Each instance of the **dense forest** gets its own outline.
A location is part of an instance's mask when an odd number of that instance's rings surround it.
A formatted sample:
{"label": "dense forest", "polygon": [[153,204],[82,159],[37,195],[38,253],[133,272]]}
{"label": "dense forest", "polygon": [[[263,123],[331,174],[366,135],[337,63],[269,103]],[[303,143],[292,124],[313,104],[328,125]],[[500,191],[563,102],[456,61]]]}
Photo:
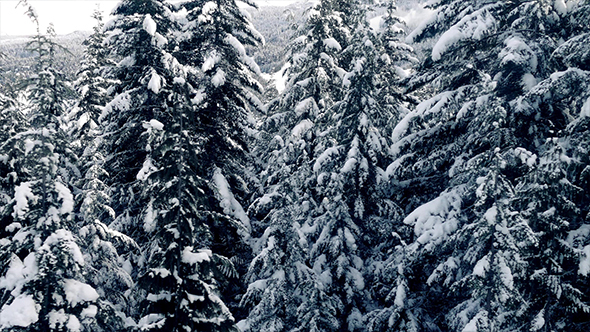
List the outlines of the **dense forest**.
{"label": "dense forest", "polygon": [[[323,0],[280,9],[257,8],[253,0],[243,0],[248,9],[231,0],[121,0],[106,21],[98,10],[93,32],[73,35],[70,50],[50,27],[41,32],[36,11],[25,0],[20,3],[39,32],[24,43],[0,44],[0,302],[0,331],[106,331],[363,332],[392,331],[409,332],[590,331],[590,0],[434,0],[429,2],[384,0]],[[431,14],[416,25],[407,24],[399,7],[425,6]]]}

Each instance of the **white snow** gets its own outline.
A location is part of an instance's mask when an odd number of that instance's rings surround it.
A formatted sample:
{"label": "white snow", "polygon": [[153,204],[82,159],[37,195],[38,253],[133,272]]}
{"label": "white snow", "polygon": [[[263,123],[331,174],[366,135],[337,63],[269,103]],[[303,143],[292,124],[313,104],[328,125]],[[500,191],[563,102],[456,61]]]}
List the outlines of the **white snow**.
{"label": "white snow", "polygon": [[143,24],[143,29],[147,32],[152,36],[154,36],[157,28],[157,24],[156,23],[152,18],[150,14],[147,14],[144,19]]}
{"label": "white snow", "polygon": [[122,112],[125,112],[129,110],[131,105],[131,96],[126,92],[125,92],[118,95],[109,103],[105,106],[99,118],[99,121],[102,121],[108,114],[114,110]]}
{"label": "white snow", "polygon": [[504,257],[500,256],[498,258],[497,256],[498,262],[498,266],[500,270],[499,276],[501,281],[505,285],[508,290],[512,290],[514,287],[513,277],[512,272],[510,268],[507,264]]}
{"label": "white snow", "polygon": [[210,15],[216,8],[217,10],[217,4],[214,2],[210,1],[206,3],[205,3],[202,8],[202,13],[205,15]]}
{"label": "white snow", "polygon": [[314,126],[314,123],[308,119],[304,119],[292,129],[292,133],[291,134],[294,139],[299,139],[304,134],[311,128]]}
{"label": "white snow", "polygon": [[590,245],[586,245],[582,250],[582,254],[580,258],[578,273],[584,276],[588,276],[588,275],[590,271]]}
{"label": "white snow", "polygon": [[58,193],[58,198],[61,199],[61,203],[62,205],[59,210],[60,214],[67,214],[73,212],[74,204],[74,199],[73,195],[69,189],[59,181],[55,181],[55,187]]}
{"label": "white snow", "polygon": [[357,162],[358,162],[356,158],[348,158],[343,167],[341,168],[340,172],[343,173],[348,173],[353,171]]}
{"label": "white snow", "polygon": [[33,193],[30,187],[31,182],[25,182],[15,187],[15,195],[14,199],[15,201],[15,205],[13,208],[13,212],[12,216],[18,219],[23,218],[29,210],[29,200],[36,202],[37,198]]}
{"label": "white snow", "polygon": [[356,290],[361,291],[365,288],[365,284],[364,279],[361,272],[355,268],[351,267],[350,267],[348,271],[348,277],[352,280]]}
{"label": "white snow", "polygon": [[369,21],[369,25],[372,30],[376,32],[380,31],[382,27],[384,22],[383,19],[383,15],[381,15],[370,19]]}
{"label": "white snow", "polygon": [[341,51],[342,48],[340,44],[335,39],[330,37],[323,40],[323,43],[325,47],[329,49],[333,49],[337,51]]}
{"label": "white snow", "polygon": [[403,309],[406,298],[406,291],[405,287],[403,283],[399,283],[396,289],[396,293],[394,303],[397,306]]}
{"label": "white snow", "polygon": [[93,318],[91,317],[95,317],[98,312],[98,310],[97,306],[93,305],[89,305],[89,306],[83,309],[81,313],[81,317],[83,318],[88,317]]}
{"label": "white snow", "polygon": [[27,294],[21,294],[14,299],[11,304],[3,306],[0,311],[0,329],[15,327],[27,327],[34,323],[38,320],[38,311],[40,310],[40,306],[36,304],[32,296]]}
{"label": "white snow", "polygon": [[210,70],[220,61],[221,61],[221,56],[216,52],[212,52],[205,60],[203,63],[201,68],[203,72],[206,72]]}
{"label": "white snow", "polygon": [[32,140],[28,138],[24,140],[25,144],[25,155],[27,155],[38,145],[42,145],[42,141],[38,140]]}
{"label": "white snow", "polygon": [[537,161],[537,156],[531,152],[523,148],[519,147],[518,147],[514,149],[514,155],[519,158],[520,158],[522,163],[527,165],[531,167],[535,165]]}
{"label": "white snow", "polygon": [[213,184],[215,187],[218,198],[220,202],[220,207],[224,209],[224,213],[234,217],[241,221],[243,226],[246,228],[248,234],[250,234],[251,228],[249,219],[246,213],[243,208],[240,204],[234,197],[233,193],[231,192],[229,184],[223,174],[220,168],[216,168],[214,172],[213,179]]}
{"label": "white snow", "polygon": [[212,84],[216,87],[218,87],[224,85],[226,81],[226,74],[222,69],[218,69],[214,76],[211,79]]}
{"label": "white snow", "polygon": [[490,262],[489,261],[488,255],[486,255],[477,262],[473,270],[473,275],[475,275],[481,277],[485,277],[486,273],[489,269]]}
{"label": "white snow", "polygon": [[63,229],[58,229],[47,237],[43,243],[39,248],[40,252],[41,251],[51,252],[54,245],[58,244],[65,247],[69,249],[69,253],[71,257],[76,263],[80,265],[84,265],[84,257],[81,252],[79,247],[75,241],[73,235],[69,230]]}
{"label": "white snow", "polygon": [[580,117],[590,117],[590,96],[585,102],[582,107],[580,113]]}
{"label": "white snow", "polygon": [[[311,109],[312,110],[316,111],[317,110],[317,106],[312,96],[301,101],[295,106],[294,110],[297,115],[300,115],[307,111]],[[311,112],[312,114],[316,112]]]}
{"label": "white snow", "polygon": [[149,314],[149,315],[142,317],[137,324],[137,326],[140,330],[141,331],[145,331],[158,328],[162,328],[166,320],[165,316],[161,314]]}
{"label": "white snow", "polygon": [[155,219],[156,215],[153,210],[153,200],[150,200],[146,209],[145,215],[144,218],[144,225],[143,227],[145,231],[149,233],[151,232],[155,229],[156,225]]}
{"label": "white snow", "polygon": [[541,309],[534,319],[531,325],[531,329],[530,330],[534,332],[534,331],[538,331],[542,329],[545,324],[544,313],[545,315],[544,309]]}
{"label": "white snow", "polygon": [[16,289],[17,292],[20,292],[20,288],[31,278],[37,273],[37,267],[36,263],[35,252],[31,253],[22,261],[18,256],[14,255],[11,258],[8,270],[6,272],[5,276],[0,278],[0,288],[2,288],[11,291]]}
{"label": "white snow", "polygon": [[161,122],[155,119],[151,119],[149,122],[149,126],[154,129],[157,130],[163,130],[164,126]]}
{"label": "white snow", "polygon": [[81,324],[77,317],[73,315],[70,315],[69,318],[68,322],[66,326],[70,332],[80,332],[81,328]]}
{"label": "white snow", "polygon": [[538,63],[537,57],[531,48],[521,38],[517,36],[513,36],[505,40],[505,47],[498,56],[501,60],[502,65],[512,62],[518,64],[524,64],[528,65],[528,69],[534,71],[536,70]]}
{"label": "white snow", "polygon": [[493,5],[487,5],[471,14],[465,16],[456,24],[448,30],[441,36],[433,47],[432,52],[432,59],[436,61],[440,60],[442,56],[451,46],[460,41],[466,39],[471,39],[480,40],[488,30],[489,30],[495,25],[496,21],[488,11]]}
{"label": "white snow", "polygon": [[496,224],[497,222],[497,220],[496,220],[498,212],[496,204],[488,209],[484,215],[485,218],[489,225],[490,224]]}
{"label": "white snow", "polygon": [[526,91],[530,91],[533,87],[537,85],[537,80],[534,75],[530,74],[531,73],[527,73],[523,75],[522,80],[522,85],[525,89]]}
{"label": "white snow", "polygon": [[323,152],[320,155],[316,160],[313,166],[313,171],[317,173],[325,162],[329,160],[332,156],[339,154],[340,147],[336,146],[328,148]]}
{"label": "white snow", "polygon": [[475,315],[463,329],[462,332],[477,332],[486,330],[488,326],[488,312],[482,310]]}
{"label": "white snow", "polygon": [[262,75],[260,69],[258,65],[252,58],[248,56],[244,46],[235,36],[231,35],[227,35],[225,39],[226,42],[233,46],[238,53],[241,61],[251,70],[258,75]]}
{"label": "white snow", "polygon": [[59,311],[53,310],[48,314],[49,318],[49,326],[52,330],[61,329],[66,322],[67,322],[69,317],[65,313],[64,309],[60,309]]}
{"label": "white snow", "polygon": [[96,301],[99,297],[99,295],[94,288],[87,284],[73,279],[65,279],[64,286],[64,290],[66,295],[66,299],[72,307],[76,306],[81,303],[86,302],[91,302]]}
{"label": "white snow", "polygon": [[554,8],[559,14],[563,15],[567,14],[568,10],[568,8],[564,0],[555,0],[554,3]]}
{"label": "white snow", "polygon": [[151,76],[151,77],[147,86],[147,88],[157,94],[158,94],[161,88],[162,84],[162,78],[154,71],[152,71]]}
{"label": "white snow", "polygon": [[428,248],[432,244],[438,243],[456,230],[458,226],[458,218],[460,214],[462,201],[461,196],[466,189],[463,187],[459,187],[452,190],[444,192],[437,198],[419,207],[412,212],[404,219],[404,223],[410,225],[414,225],[414,231],[417,238],[416,242],[420,244],[426,244]]}
{"label": "white snow", "polygon": [[139,180],[143,181],[147,180],[147,179],[151,173],[157,170],[157,168],[153,165],[152,161],[148,156],[144,162],[142,167],[138,173],[136,177]]}
{"label": "white snow", "polygon": [[186,247],[185,247],[182,253],[182,259],[181,257],[182,262],[193,265],[199,263],[206,261],[210,261],[210,257],[212,256],[212,252],[210,250],[202,249],[198,250],[198,252],[193,252],[193,247],[188,246]]}

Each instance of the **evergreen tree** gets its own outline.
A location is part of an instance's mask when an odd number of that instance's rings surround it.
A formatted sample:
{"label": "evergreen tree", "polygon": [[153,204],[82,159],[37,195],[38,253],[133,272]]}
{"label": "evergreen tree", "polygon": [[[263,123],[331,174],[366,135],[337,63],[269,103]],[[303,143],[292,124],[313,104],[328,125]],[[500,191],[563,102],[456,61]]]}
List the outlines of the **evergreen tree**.
{"label": "evergreen tree", "polygon": [[575,330],[571,313],[581,318],[588,312],[588,300],[583,291],[584,275],[577,273],[581,258],[572,242],[568,240],[569,231],[578,228],[582,223],[583,217],[578,206],[583,190],[568,181],[568,159],[556,138],[548,140],[545,146],[546,151],[539,158],[538,163],[533,163],[537,158],[522,151],[524,161],[529,163],[533,169],[520,182],[516,189],[515,205],[519,208],[537,237],[538,247],[530,260],[529,274],[533,284],[530,289],[531,307],[530,330],[561,329],[566,326]]}
{"label": "evergreen tree", "polygon": [[[261,159],[263,195],[252,204],[249,211],[259,221],[255,224],[266,230],[260,240],[261,245],[248,271],[248,281],[250,285],[242,302],[242,306],[255,305],[246,320],[242,322],[247,330],[286,331],[310,330],[317,331],[334,331],[340,329],[341,323],[337,318],[342,309],[341,301],[334,296],[327,294],[320,265],[313,267],[307,265],[309,245],[307,240],[311,219],[311,212],[318,207],[313,194],[315,182],[312,169],[316,150],[318,129],[322,116],[342,95],[341,83],[345,72],[338,64],[339,54],[349,41],[350,32],[342,22],[342,14],[336,10],[339,3],[324,0],[315,7],[308,10],[306,22],[299,30],[289,49],[286,90],[268,105],[269,112],[261,128],[258,148],[253,152]],[[269,286],[264,291],[258,287],[263,283]],[[275,305],[280,301],[285,302],[280,307]]]}
{"label": "evergreen tree", "polygon": [[98,136],[99,118],[105,106],[110,100],[107,89],[117,83],[105,77],[105,68],[114,66],[114,62],[110,58],[108,54],[109,50],[103,46],[107,34],[103,31],[104,27],[102,12],[96,9],[91,16],[97,22],[93,29],[93,33],[82,43],[85,47],[84,53],[84,57],[81,63],[81,67],[77,74],[77,79],[73,84],[79,95],[78,102],[71,113],[68,115],[73,123],[70,134],[73,138],[79,156],[83,159],[87,159],[92,153],[84,150],[87,148],[91,150],[94,145],[94,140]]}
{"label": "evergreen tree", "polygon": [[[303,235],[301,222],[305,220],[306,210],[299,208],[291,204],[284,207],[273,210],[267,218],[269,225],[260,241],[265,245],[251,263],[246,277],[249,284],[247,291],[241,301],[243,307],[250,308],[248,317],[239,324],[240,328],[244,331],[329,331],[338,329],[338,322],[334,317],[336,313],[325,308],[335,308],[337,304],[334,298],[327,295],[323,290],[322,281],[316,270],[307,266],[307,243]],[[311,299],[315,305],[315,311],[310,311],[306,306]],[[283,199],[290,201],[295,195],[286,194]]]}
{"label": "evergreen tree", "polygon": [[344,77],[345,95],[343,100],[336,103],[323,119],[321,130],[325,133],[318,138],[318,154],[314,162],[313,171],[318,180],[315,190],[316,200],[323,202],[315,212],[311,227],[316,230],[308,235],[312,246],[309,259],[314,264],[323,264],[321,273],[326,273],[333,278],[326,286],[329,294],[334,294],[343,304],[343,311],[338,314],[342,326],[352,331],[365,329],[362,317],[370,300],[369,290],[365,288],[365,278],[372,278],[372,271],[365,261],[373,259],[381,244],[398,228],[395,224],[400,221],[401,211],[397,205],[388,199],[385,190],[384,167],[388,164],[387,153],[389,142],[386,138],[394,123],[405,111],[401,101],[384,107],[380,98],[380,89],[384,81],[394,82],[393,78],[383,76],[388,71],[379,69],[395,65],[387,62],[387,58],[382,57],[383,51],[382,41],[375,36],[366,22],[360,21],[348,50],[352,59],[350,72]]}
{"label": "evergreen tree", "polygon": [[[194,126],[200,140],[200,163],[196,173],[208,182],[206,194],[209,198],[208,210],[209,216],[210,238],[205,240],[209,249],[214,253],[230,259],[240,274],[244,273],[251,256],[250,240],[252,231],[249,218],[241,205],[249,200],[256,177],[250,170],[253,163],[249,154],[254,115],[262,112],[263,106],[258,97],[262,87],[255,77],[261,74],[258,65],[247,55],[245,47],[256,47],[264,43],[264,39],[252,25],[245,13],[234,0],[206,1],[186,1],[180,5],[186,12],[186,21],[183,25],[178,47],[174,52],[180,63],[190,68],[186,76],[187,82],[193,89],[190,94],[194,107]],[[231,310],[239,317],[239,294],[245,290],[242,282],[234,280],[224,286],[223,295]],[[245,4],[256,7],[253,2],[246,0]]]}
{"label": "evergreen tree", "polygon": [[146,195],[151,197],[146,210],[143,228],[148,233],[149,245],[146,251],[146,272],[139,278],[140,285],[146,292],[139,326],[142,330],[169,331],[199,330],[216,331],[236,331],[233,317],[219,296],[218,286],[224,286],[226,280],[235,278],[237,274],[230,260],[211,251],[212,238],[211,220],[228,218],[215,212],[215,208],[210,206],[209,191],[206,180],[199,175],[203,162],[203,133],[199,132],[197,110],[188,99],[187,84],[180,71],[170,95],[174,102],[172,106],[163,112],[162,123],[155,119],[145,125],[149,148],[148,160],[153,167],[144,177]]}
{"label": "evergreen tree", "polygon": [[[455,262],[444,261],[443,245],[465,233],[465,227],[476,222],[485,211],[471,212],[466,208],[477,202],[473,187],[475,178],[495,167],[487,156],[498,146],[503,153],[506,165],[495,169],[500,179],[516,183],[529,169],[520,160],[521,151],[535,155],[547,136],[564,129],[568,122],[568,109],[559,105],[579,104],[577,98],[543,100],[543,91],[551,91],[563,96],[566,92],[550,86],[551,63],[550,56],[565,32],[559,26],[566,21],[567,11],[558,4],[539,1],[495,3],[450,1],[436,3],[434,16],[411,34],[409,39],[416,41],[432,40],[427,50],[428,54],[417,74],[410,79],[409,88],[419,97],[434,94],[401,120],[394,130],[391,151],[394,161],[386,170],[392,184],[391,189],[409,214],[405,222],[414,227],[415,233],[409,248],[410,264],[404,264],[405,274],[429,276],[438,270],[450,275]],[[444,312],[444,308],[454,307],[457,314],[468,306],[446,296],[446,288],[418,277],[408,283],[408,303],[424,303],[416,311]],[[425,319],[434,325],[422,328],[435,329],[447,320],[449,329],[462,329],[470,323],[466,320],[451,320],[446,315]],[[538,250],[527,246],[520,248],[521,259],[526,259],[518,269],[520,279],[530,265],[531,252]],[[513,315],[513,321],[533,321],[529,315],[509,310],[503,305],[493,310],[508,310],[506,315]],[[513,292],[522,299],[514,303],[529,303],[527,289],[521,285]],[[502,202],[503,214],[512,218],[518,215],[510,212],[514,207]],[[488,315],[483,321],[492,322],[491,311],[485,309]],[[507,317],[505,329],[513,329]],[[452,285],[452,278],[442,284]],[[574,73],[569,77],[579,81]],[[477,244],[464,243],[470,247]],[[518,221],[510,219],[507,223]]]}
{"label": "evergreen tree", "polygon": [[167,51],[169,34],[174,24],[170,8],[165,2],[157,0],[124,0],[113,11],[114,19],[105,26],[107,36],[105,45],[110,51],[110,56],[119,60],[116,66],[106,67],[108,78],[117,81],[108,88],[114,93],[114,97],[106,106],[99,119],[104,127],[100,149],[105,155],[104,169],[109,176],[106,185],[112,189],[112,204],[116,217],[112,226],[117,230],[129,235],[141,245],[145,244],[145,238],[141,227],[136,227],[143,218],[142,211],[149,201],[149,197],[140,194],[143,189],[141,180],[150,169],[151,165],[147,164],[146,135],[142,135],[144,131],[143,125],[151,120],[160,118],[168,106],[167,93],[161,91],[169,91],[172,78],[170,67],[174,65],[175,60]]}
{"label": "evergreen tree", "polygon": [[38,19],[32,8],[26,3],[29,15],[37,25],[37,34],[28,45],[37,56],[36,67],[37,73],[25,82],[25,94],[29,101],[27,121],[30,127],[14,135],[2,145],[3,155],[10,153],[10,162],[18,171],[19,178],[15,179],[13,199],[3,207],[2,220],[13,221],[3,226],[8,234],[2,240],[2,252],[10,253],[9,258],[3,257],[0,282],[3,292],[0,315],[0,326],[7,331],[78,331],[95,326],[100,314],[96,302],[99,296],[95,289],[86,283],[82,274],[85,262],[79,246],[79,241],[75,235],[76,226],[72,217],[74,205],[73,196],[68,185],[76,171],[71,162],[72,152],[68,146],[61,119],[65,112],[65,101],[69,88],[61,73],[53,67],[57,45],[53,40],[55,35],[51,24],[46,35],[40,34]]}
{"label": "evergreen tree", "polygon": [[92,15],[97,23],[92,33],[83,43],[86,47],[82,67],[78,73],[78,78],[74,85],[80,96],[77,104],[68,115],[71,123],[69,133],[78,158],[77,164],[82,176],[75,183],[77,190],[75,198],[76,202],[77,219],[80,226],[80,235],[85,240],[83,248],[85,259],[90,263],[85,265],[85,273],[90,283],[101,296],[101,307],[110,309],[109,314],[124,317],[123,312],[128,312],[124,293],[132,287],[133,281],[130,275],[130,262],[121,256],[120,252],[135,250],[137,245],[131,238],[111,229],[108,225],[115,216],[110,204],[110,189],[103,181],[108,175],[104,169],[104,156],[100,148],[102,136],[99,118],[109,99],[106,90],[113,82],[103,78],[103,70],[113,62],[108,58],[107,51],[102,45],[106,36],[103,30],[102,13],[96,9]]}

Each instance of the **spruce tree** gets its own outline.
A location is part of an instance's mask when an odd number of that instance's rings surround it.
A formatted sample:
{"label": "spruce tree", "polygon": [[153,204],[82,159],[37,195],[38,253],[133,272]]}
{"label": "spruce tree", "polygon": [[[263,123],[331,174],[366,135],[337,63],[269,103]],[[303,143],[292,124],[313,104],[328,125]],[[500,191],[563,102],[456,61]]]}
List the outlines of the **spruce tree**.
{"label": "spruce tree", "polygon": [[[214,253],[231,260],[240,274],[244,273],[252,252],[250,245],[252,229],[249,218],[242,205],[248,203],[257,178],[250,170],[253,162],[249,153],[254,124],[254,116],[262,112],[263,106],[258,97],[263,88],[256,78],[260,73],[258,66],[248,55],[245,47],[258,47],[264,40],[234,0],[207,1],[187,1],[180,4],[180,8],[186,10],[186,21],[183,25],[178,47],[174,52],[180,63],[190,68],[186,77],[187,83],[194,89],[189,93],[193,103],[195,132],[199,133],[200,146],[200,165],[195,171],[208,185],[204,188],[209,202],[205,208],[209,213],[210,238],[204,239],[204,245]],[[233,279],[223,287],[224,298],[232,311],[239,317],[238,295],[246,289],[240,280]],[[246,0],[245,4],[256,7],[253,2]]]}
{"label": "spruce tree", "polygon": [[7,233],[2,240],[2,252],[10,253],[8,257],[2,257],[2,275],[0,282],[3,292],[0,314],[0,326],[7,331],[77,331],[95,326],[99,314],[97,304],[98,294],[95,289],[86,283],[82,271],[86,263],[80,249],[73,218],[74,202],[70,184],[77,171],[72,164],[72,154],[62,128],[62,118],[65,112],[65,99],[69,92],[68,84],[61,73],[54,67],[57,44],[53,40],[55,35],[51,24],[46,35],[40,33],[38,19],[33,9],[29,5],[28,14],[37,25],[37,34],[27,45],[37,55],[36,68],[37,73],[24,82],[26,96],[28,100],[27,121],[28,128],[13,135],[1,147],[3,155],[10,155],[9,163],[15,167],[18,178],[14,180],[12,200],[2,208],[3,227]]}
{"label": "spruce tree", "polygon": [[149,244],[146,248],[146,269],[139,279],[140,286],[146,293],[142,306],[142,317],[139,322],[139,327],[144,330],[163,331],[205,330],[210,331],[236,331],[232,314],[221,299],[218,288],[225,285],[226,280],[235,278],[237,274],[230,260],[211,251],[212,237],[211,220],[228,218],[215,212],[215,208],[210,206],[211,199],[206,180],[199,175],[203,162],[203,133],[199,132],[197,108],[193,106],[188,97],[186,81],[180,71],[170,94],[174,104],[163,112],[162,122],[153,120],[145,126],[150,148],[148,157],[153,169],[144,175],[145,193],[150,199],[145,214],[143,228],[148,235]]}
{"label": "spruce tree", "polygon": [[[84,272],[89,282],[97,291],[101,297],[100,306],[111,316],[122,317],[130,311],[126,306],[128,298],[124,295],[134,284],[131,275],[130,262],[127,256],[130,251],[137,252],[137,244],[129,237],[108,227],[116,215],[110,204],[111,191],[104,181],[109,177],[104,168],[105,157],[101,149],[102,127],[99,118],[109,99],[107,88],[116,82],[103,78],[106,67],[113,64],[108,55],[108,50],[102,45],[106,36],[103,30],[102,13],[96,9],[91,16],[96,22],[93,32],[82,44],[86,47],[83,60],[74,85],[79,95],[77,104],[68,115],[69,121],[69,135],[77,157],[77,165],[81,175],[75,182],[76,189],[75,202],[80,235],[83,240],[83,250],[87,262]],[[114,325],[109,328],[121,328],[123,327]],[[117,320],[113,317],[112,322]]]}
{"label": "spruce tree", "polygon": [[[342,82],[345,72],[339,65],[339,54],[349,41],[350,31],[342,22],[342,14],[336,10],[336,2],[323,1],[307,11],[306,21],[291,44],[288,57],[287,84],[285,91],[268,105],[268,113],[261,128],[258,148],[253,152],[261,159],[263,195],[252,204],[249,211],[256,218],[255,223],[265,230],[247,274],[250,285],[242,302],[243,306],[254,305],[247,319],[242,322],[247,330],[267,330],[295,331],[304,329],[315,331],[334,331],[340,329],[342,322],[337,318],[342,310],[341,301],[335,296],[328,294],[324,282],[328,274],[322,274],[321,265],[313,266],[308,265],[308,251],[311,247],[306,235],[312,225],[312,214],[318,204],[313,196],[315,181],[313,174],[314,157],[317,153],[317,136],[322,115],[327,114],[334,103],[342,97]],[[269,288],[263,291],[258,287],[265,282]],[[273,307],[278,301],[283,301],[284,305]]]}
{"label": "spruce tree", "polygon": [[142,195],[142,179],[151,168],[146,159],[148,152],[146,148],[147,135],[143,135],[145,123],[160,118],[168,106],[167,93],[160,90],[168,91],[173,78],[170,71],[175,61],[167,51],[169,33],[174,24],[171,18],[172,13],[167,2],[156,0],[124,0],[113,11],[114,19],[105,26],[107,36],[105,45],[110,51],[109,56],[118,60],[116,66],[105,67],[107,77],[115,82],[107,88],[114,93],[112,99],[107,105],[98,120],[102,122],[103,131],[100,149],[105,155],[104,169],[109,176],[106,185],[112,189],[112,204],[116,217],[112,226],[117,230],[129,235],[141,245],[145,244],[145,238],[141,227],[135,227],[143,219],[142,211],[149,201],[149,197]]}

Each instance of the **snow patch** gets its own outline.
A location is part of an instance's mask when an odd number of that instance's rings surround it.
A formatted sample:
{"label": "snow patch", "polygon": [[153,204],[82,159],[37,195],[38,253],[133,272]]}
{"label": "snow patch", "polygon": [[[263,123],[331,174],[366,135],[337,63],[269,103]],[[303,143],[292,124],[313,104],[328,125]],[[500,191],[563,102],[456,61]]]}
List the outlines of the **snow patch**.
{"label": "snow patch", "polygon": [[586,245],[583,249],[579,264],[579,269],[577,273],[587,277],[590,271],[590,245]]}
{"label": "snow patch", "polygon": [[[523,65],[527,65],[529,69],[533,71],[536,70],[538,63],[537,57],[531,48],[521,38],[517,36],[513,36],[505,40],[505,48],[500,52],[499,57],[501,60],[501,64],[504,65],[510,62]],[[532,80],[529,77],[528,80]],[[551,77],[553,80],[553,75]],[[536,85],[536,78],[535,83]]]}
{"label": "snow patch", "polygon": [[32,295],[21,294],[14,299],[11,304],[3,306],[0,312],[0,325],[1,329],[15,327],[27,327],[38,321],[38,313],[40,306],[36,304],[32,296]]}
{"label": "snow patch", "polygon": [[488,209],[484,215],[484,217],[488,223],[488,224],[493,225],[491,224],[496,224],[497,220],[497,215],[498,213],[497,206],[494,205]]}
{"label": "snow patch", "polygon": [[80,332],[81,328],[81,324],[77,317],[73,315],[70,315],[69,318],[68,322],[66,326],[70,332]]}
{"label": "snow patch", "polygon": [[144,19],[143,24],[143,28],[149,35],[154,36],[157,28],[157,24],[156,23],[152,18],[150,14],[147,14]]}
{"label": "snow patch", "polygon": [[55,187],[58,193],[58,198],[62,200],[62,205],[59,210],[60,214],[68,214],[72,212],[73,212],[74,204],[74,199],[73,195],[69,189],[64,185],[60,182],[56,181],[55,183]]}
{"label": "snow patch", "polygon": [[143,127],[147,129],[163,130],[164,126],[161,122],[155,119],[152,119],[148,122],[144,123]]}
{"label": "snow patch", "polygon": [[330,37],[323,40],[323,43],[325,47],[329,49],[333,49],[337,51],[341,51],[342,48],[340,44],[335,39]]}
{"label": "snow patch", "polygon": [[198,252],[193,252],[193,247],[189,246],[188,246],[186,247],[185,247],[182,253],[182,262],[185,263],[193,265],[196,264],[206,261],[210,261],[210,257],[212,256],[212,252],[210,250],[202,249],[198,250]]}
{"label": "snow patch", "polygon": [[146,232],[150,233],[154,231],[156,226],[156,219],[155,221],[156,214],[153,209],[153,200],[150,200],[146,209],[145,215],[144,218],[144,223],[143,227]]}
{"label": "snow patch", "polygon": [[226,81],[226,74],[222,69],[218,69],[214,76],[211,79],[212,84],[216,87],[218,87],[224,85]]}
{"label": "snow patch", "polygon": [[332,156],[338,155],[340,149],[341,148],[337,146],[335,147],[331,147],[327,149],[318,157],[313,166],[313,171],[317,173],[325,162],[329,160]]}
{"label": "snow patch", "polygon": [[396,292],[394,303],[397,307],[403,308],[406,298],[406,291],[405,287],[403,283],[399,283],[397,287]]}
{"label": "snow patch", "polygon": [[31,253],[22,261],[17,255],[13,255],[10,262],[8,270],[6,272],[5,276],[0,278],[0,288],[2,288],[10,291],[15,290],[20,291],[21,286],[37,273],[37,266],[36,262],[35,253]]}
{"label": "snow patch", "polygon": [[210,1],[206,3],[205,3],[202,8],[202,13],[205,15],[210,15],[213,11],[217,9],[217,4],[214,2]]}
{"label": "snow patch", "polygon": [[229,184],[223,174],[220,168],[216,168],[214,172],[213,179],[213,183],[215,187],[217,196],[220,202],[220,207],[223,208],[224,213],[234,217],[241,221],[243,226],[246,228],[248,234],[250,234],[251,228],[249,219],[243,208],[240,204],[235,198],[232,192],[231,192]]}
{"label": "snow patch", "polygon": [[561,15],[565,15],[568,13],[568,9],[566,3],[565,4],[564,0],[555,0],[554,3],[554,9]]}
{"label": "snow patch", "polygon": [[29,200],[36,202],[37,196],[34,195],[30,186],[32,182],[25,182],[15,187],[15,195],[14,199],[15,201],[15,205],[13,208],[13,212],[12,216],[18,219],[23,218],[29,210]]}
{"label": "snow patch", "polygon": [[590,96],[585,102],[582,107],[582,108],[580,112],[580,117],[590,117]]}
{"label": "snow patch", "polygon": [[427,246],[440,242],[450,234],[456,231],[458,226],[458,218],[460,214],[462,201],[461,196],[465,190],[463,186],[450,191],[444,192],[435,199],[419,207],[412,212],[404,219],[404,223],[408,225],[414,225],[414,231],[417,238],[416,242],[420,244],[426,244]]}
{"label": "snow patch", "polygon": [[136,176],[137,180],[143,181],[147,180],[147,179],[151,173],[157,170],[157,168],[153,165],[152,160],[148,157],[144,162],[142,167]]}
{"label": "snow patch", "polygon": [[154,71],[153,71],[150,78],[147,88],[152,91],[156,94],[158,94],[161,88],[162,84],[162,78]]}
{"label": "snow patch", "polygon": [[293,138],[297,139],[301,137],[304,134],[311,128],[314,126],[314,123],[308,119],[304,119],[298,124],[294,127],[291,134]]}
{"label": "snow patch", "polygon": [[540,311],[533,320],[532,325],[531,323],[531,328],[530,330],[534,332],[534,331],[538,331],[542,329],[545,325],[544,313],[545,315],[544,309],[541,309]]}
{"label": "snow patch", "polygon": [[432,60],[436,61],[440,60],[442,56],[448,49],[461,40],[469,39],[480,40],[488,30],[495,25],[496,21],[489,12],[488,9],[492,6],[486,6],[481,9],[473,13],[466,16],[444,33],[437,41],[432,50]]}
{"label": "snow patch", "polygon": [[514,149],[514,155],[520,159],[522,163],[527,165],[527,166],[531,167],[535,165],[537,161],[537,156],[531,152],[523,148],[519,147],[518,147]]}
{"label": "snow patch", "polygon": [[490,264],[488,256],[486,255],[477,262],[473,270],[473,275],[475,275],[481,277],[485,277],[487,271],[489,271]]}

